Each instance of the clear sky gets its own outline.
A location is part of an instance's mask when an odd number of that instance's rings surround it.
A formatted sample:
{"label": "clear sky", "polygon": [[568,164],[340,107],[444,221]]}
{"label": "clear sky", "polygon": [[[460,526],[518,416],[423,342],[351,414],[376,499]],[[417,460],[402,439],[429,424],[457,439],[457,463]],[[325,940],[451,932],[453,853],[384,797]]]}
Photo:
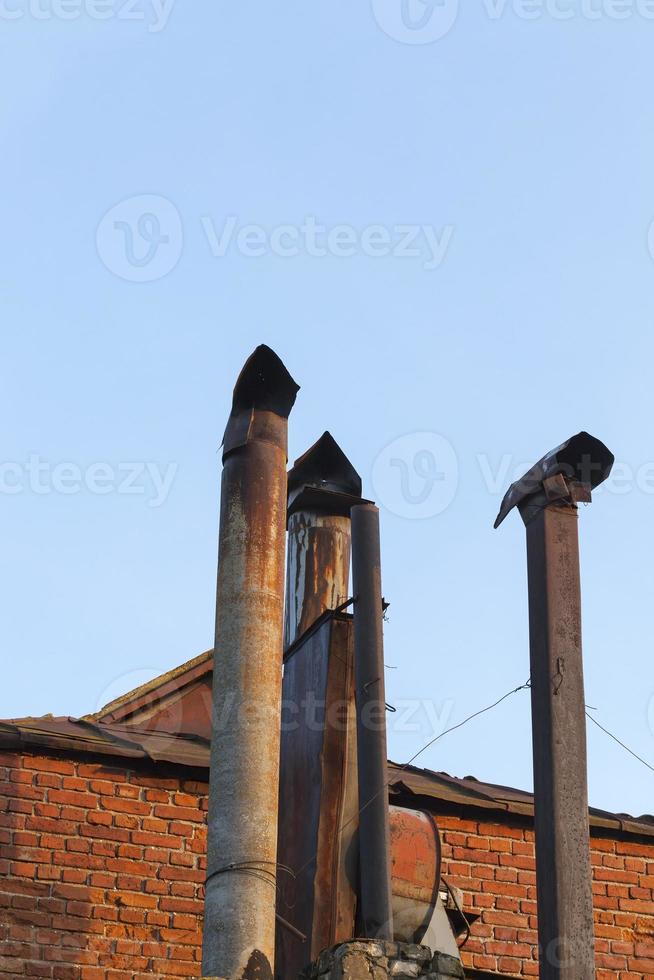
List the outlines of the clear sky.
{"label": "clear sky", "polygon": [[[548,0],[548,5],[497,0],[429,4],[416,0],[163,3],[96,0],[0,0],[2,231],[0,249],[2,448],[0,461],[2,678],[0,717],[83,713],[212,646],[221,439],[235,376],[254,345],[265,341],[278,352],[302,387],[290,422],[291,459],[329,429],[362,473],[365,491],[382,505],[384,591],[391,604],[386,636],[387,698],[401,710],[390,719],[390,754],[404,762],[442,726],[454,724],[526,680],[529,674],[524,529],[516,513],[496,532],[491,528],[505,487],[535,459],[583,427],[604,440],[617,456],[616,477],[580,515],[586,692],[598,720],[654,764],[654,686],[652,679],[654,493],[653,376],[654,265],[647,242],[654,211],[654,11],[642,0]],[[529,788],[532,780],[529,692],[523,691],[428,749],[419,762],[434,769]],[[653,774],[592,727],[589,733],[590,799],[597,807],[652,813]]]}

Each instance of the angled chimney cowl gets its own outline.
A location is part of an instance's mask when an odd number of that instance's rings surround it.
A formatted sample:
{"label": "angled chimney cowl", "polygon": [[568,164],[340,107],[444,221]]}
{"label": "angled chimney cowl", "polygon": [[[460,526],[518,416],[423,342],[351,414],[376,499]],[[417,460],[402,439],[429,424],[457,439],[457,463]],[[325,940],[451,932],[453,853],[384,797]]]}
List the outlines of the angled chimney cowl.
{"label": "angled chimney cowl", "polygon": [[330,433],[326,431],[310,449],[297,459],[288,476],[288,548],[285,627],[285,649],[293,643],[327,610],[336,608],[348,598],[351,542],[350,508],[361,501],[361,478]]}

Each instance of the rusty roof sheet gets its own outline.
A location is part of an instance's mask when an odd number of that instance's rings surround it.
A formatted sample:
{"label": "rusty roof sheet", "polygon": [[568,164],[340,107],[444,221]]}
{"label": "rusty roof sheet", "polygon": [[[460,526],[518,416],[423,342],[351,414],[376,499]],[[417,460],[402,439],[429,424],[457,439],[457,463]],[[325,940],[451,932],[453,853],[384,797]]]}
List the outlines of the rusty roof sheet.
{"label": "rusty roof sheet", "polygon": [[[462,778],[409,766],[404,767],[389,761],[389,786],[392,799],[394,794],[406,802],[413,796],[438,800],[460,806],[524,816],[533,819],[534,803],[533,794],[510,787],[482,782],[471,776]],[[654,837],[654,816],[649,814],[638,817],[610,812],[591,807],[589,811],[591,828],[607,830],[642,836]]]}
{"label": "rusty roof sheet", "polygon": [[115,724],[105,724],[85,719],[46,716],[42,718],[27,718],[0,722],[0,746],[31,749],[40,748],[112,756],[118,758],[148,760],[155,763],[166,763],[191,767],[208,768],[209,760],[209,741],[199,736],[170,734],[158,731],[153,732]]}
{"label": "rusty roof sheet", "polygon": [[[90,719],[45,716],[40,718],[26,718],[0,722],[0,747],[38,751],[62,751],[145,761],[209,770],[209,741],[199,736],[188,736],[145,731],[116,724],[106,724]],[[411,807],[414,796],[416,808],[427,806],[430,800],[458,807],[487,811],[495,817],[515,815],[529,819],[533,818],[533,797],[531,793],[508,787],[482,782],[471,776],[459,778],[444,773],[388,762],[388,782],[391,800]],[[598,830],[654,838],[654,815],[645,815],[637,818],[626,814],[619,814],[590,808],[590,825]]]}

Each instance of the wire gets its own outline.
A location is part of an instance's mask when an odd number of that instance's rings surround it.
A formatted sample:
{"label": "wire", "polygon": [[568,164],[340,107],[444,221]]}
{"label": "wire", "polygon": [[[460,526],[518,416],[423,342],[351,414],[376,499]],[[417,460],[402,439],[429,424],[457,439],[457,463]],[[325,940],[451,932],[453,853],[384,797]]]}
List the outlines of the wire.
{"label": "wire", "polygon": [[626,751],[650,770],[654,772],[654,767],[630,748],[612,733],[602,725],[586,711],[586,717],[597,727],[612,739]]}
{"label": "wire", "polygon": [[[277,862],[262,860],[251,861],[233,862],[208,872],[205,878],[204,886],[216,876],[227,873],[232,873],[246,875],[257,878],[277,890],[277,868],[295,879],[296,876],[292,869],[285,865]],[[259,866],[262,865],[269,865],[275,868],[275,872]]]}
{"label": "wire", "polygon": [[[525,684],[518,686],[505,694],[491,705],[481,709],[451,728],[444,731],[424,745],[419,751],[412,756],[410,760],[399,767],[400,772],[405,770],[425,751],[438,740],[451,732],[461,728],[470,721],[492,709],[514,694],[531,686],[531,682],[529,679]],[[370,798],[366,803],[359,807],[358,811],[349,818],[338,830],[337,836],[341,835],[350,823],[359,818],[365,809],[374,802],[381,792],[385,792],[391,783],[389,778],[377,793]],[[315,859],[315,853],[311,859],[305,862],[295,873],[296,879]]]}
{"label": "wire", "polygon": [[455,893],[445,878],[441,875],[441,879],[445,885],[448,892],[451,897],[455,907],[463,919],[466,929],[466,936],[462,943],[458,944],[458,949],[463,949],[470,938],[471,932],[471,928],[470,923],[458,901]]}
{"label": "wire", "polygon": [[[403,771],[409,767],[419,756],[440,739],[446,735],[462,727],[475,718],[493,709],[514,694],[522,690],[530,688],[531,684],[530,680],[506,693],[495,702],[475,712],[459,723],[444,731],[428,742],[405,763],[399,767],[399,771]],[[391,780],[387,780],[381,788],[341,827],[339,834],[343,832],[347,826],[361,814],[381,793],[388,789]]]}
{"label": "wire", "polygon": [[[455,725],[445,730],[433,738],[423,746],[405,763],[399,767],[399,771],[403,771],[413,764],[417,758],[443,737],[461,728],[474,719],[490,711],[515,694],[531,687],[531,678],[526,682],[507,692],[491,704],[473,713]],[[586,711],[586,715],[589,720],[631,755],[654,773],[654,767],[630,748],[601,724]],[[383,792],[387,790],[390,784],[389,778],[380,790],[365,803],[338,831],[339,837],[351,822],[359,817],[364,810]],[[447,881],[442,878],[456,906],[464,919],[467,929],[467,936],[460,948],[466,944],[470,935],[470,925],[458,903]],[[298,877],[302,872],[312,861],[308,861],[295,873]]]}
{"label": "wire", "polygon": [[492,704],[475,712],[459,723],[444,731],[435,737],[424,746],[406,763],[400,769],[404,769],[413,763],[420,755],[444,736],[462,727],[475,718],[491,710],[496,707],[509,697],[520,691],[531,687],[531,680],[530,680],[508,692]]}
{"label": "wire", "polygon": [[[475,712],[456,725],[444,731],[427,743],[405,763],[399,767],[399,771],[405,770],[424,752],[439,739],[452,732],[462,727],[475,718],[493,709],[514,694],[531,687],[531,678],[523,684],[507,692],[493,703]],[[342,825],[337,832],[337,837],[340,837],[348,825],[360,817],[363,812],[381,793],[386,791],[390,784],[390,779],[387,779],[381,788]],[[300,868],[295,871],[296,880],[308,866],[315,860],[316,854],[314,854],[311,859],[305,862]]]}

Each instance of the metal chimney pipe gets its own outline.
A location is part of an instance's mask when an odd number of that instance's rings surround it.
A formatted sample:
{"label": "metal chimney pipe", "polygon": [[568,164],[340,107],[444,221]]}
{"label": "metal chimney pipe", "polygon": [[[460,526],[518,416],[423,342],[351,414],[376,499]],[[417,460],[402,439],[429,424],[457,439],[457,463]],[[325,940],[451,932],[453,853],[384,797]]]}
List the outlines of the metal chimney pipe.
{"label": "metal chimney pipe", "polygon": [[590,502],[592,490],[608,476],[614,457],[601,442],[582,432],[548,454],[508,491],[496,522],[496,528],[514,505],[518,507],[526,527],[528,572],[529,614],[539,949],[540,980],[595,980],[592,880],[588,816],[586,728],[581,637],[581,609],[577,501]]}
{"label": "metal chimney pipe", "polygon": [[393,940],[393,931],[390,862],[390,842],[387,780],[386,713],[383,642],[383,609],[378,508],[370,503],[352,507],[352,547],[354,606],[354,634],[359,804],[360,915],[364,937]]}
{"label": "metal chimney pipe", "polygon": [[350,511],[352,504],[361,502],[361,478],[329,432],[325,432],[317,442],[297,460],[288,475],[288,537],[285,630],[285,648],[291,646],[326,610],[334,609],[348,598],[351,543],[351,528]]}
{"label": "metal chimney pipe", "polygon": [[277,833],[287,478],[287,420],[299,389],[274,351],[263,345],[256,349],[244,366],[234,388],[233,405],[224,436],[217,587],[208,830],[208,848],[202,969],[204,977],[271,979],[273,975],[275,922]]}

